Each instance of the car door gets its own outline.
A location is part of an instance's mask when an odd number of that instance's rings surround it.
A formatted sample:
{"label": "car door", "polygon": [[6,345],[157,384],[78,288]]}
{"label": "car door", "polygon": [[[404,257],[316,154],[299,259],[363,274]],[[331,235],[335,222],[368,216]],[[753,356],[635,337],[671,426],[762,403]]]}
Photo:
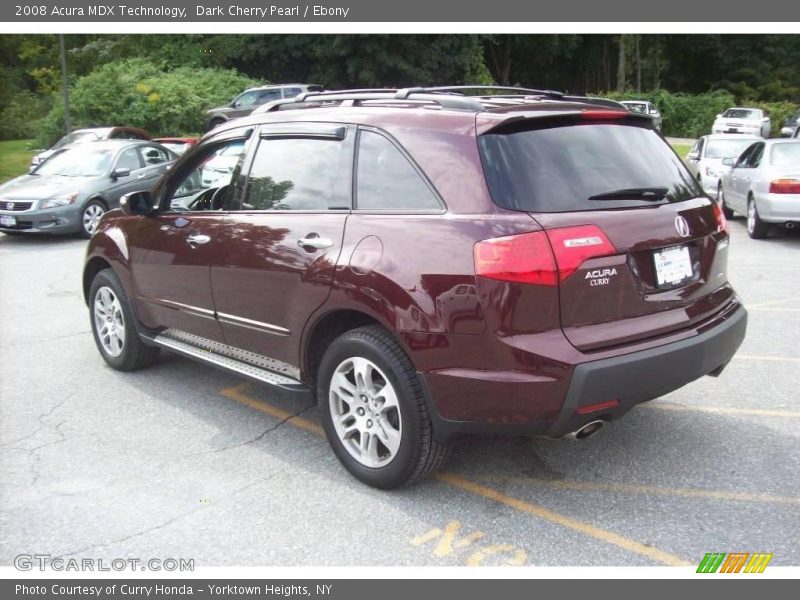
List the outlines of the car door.
{"label": "car door", "polygon": [[137,147],[142,162],[144,166],[143,176],[140,181],[146,186],[152,187],[159,178],[167,171],[169,166],[174,159],[166,149],[156,144],[142,144]]}
{"label": "car door", "polygon": [[750,193],[756,181],[758,170],[761,164],[764,154],[765,144],[762,142],[754,144],[754,148],[748,160],[747,168],[743,170],[740,178],[742,203],[746,206],[749,199]]}
{"label": "car door", "polygon": [[[120,151],[115,160],[110,173],[111,182],[102,195],[104,200],[110,209],[118,207],[120,198],[126,194],[144,189],[142,182],[145,175],[145,169],[139,153],[135,146],[129,146]],[[120,175],[116,173],[128,171],[128,175]]]}
{"label": "car door", "polygon": [[731,169],[727,180],[728,184],[725,188],[725,193],[726,201],[731,208],[741,212],[745,212],[745,201],[742,195],[743,191],[744,179],[750,158],[758,143],[748,146],[738,158]]}
{"label": "car door", "polygon": [[151,327],[168,328],[224,344],[224,336],[217,320],[210,278],[211,267],[221,260],[223,252],[219,244],[219,234],[224,218],[223,198],[232,199],[243,187],[242,168],[246,154],[240,154],[240,160],[227,182],[216,181],[213,187],[203,186],[201,174],[203,163],[221,149],[232,144],[240,144],[249,138],[254,128],[229,131],[209,138],[190,153],[180,165],[159,183],[152,194],[160,209],[152,216],[142,218],[131,241],[130,256],[135,295],[134,301],[140,321]]}
{"label": "car door", "polygon": [[248,115],[259,103],[259,98],[262,96],[263,92],[259,90],[251,90],[245,92],[235,99],[231,107],[232,110],[228,113],[230,118],[236,118]]}
{"label": "car door", "polygon": [[299,339],[309,316],[324,303],[329,294],[335,267],[341,248],[346,219],[350,211],[354,129],[345,125],[296,123],[262,127],[250,166],[242,201],[228,213],[220,235],[223,263],[212,267],[211,278],[218,318],[228,344],[294,366],[298,365]]}
{"label": "car door", "polygon": [[705,138],[701,137],[695,142],[687,156],[686,164],[693,176],[696,178],[700,175],[701,163],[704,147]]}

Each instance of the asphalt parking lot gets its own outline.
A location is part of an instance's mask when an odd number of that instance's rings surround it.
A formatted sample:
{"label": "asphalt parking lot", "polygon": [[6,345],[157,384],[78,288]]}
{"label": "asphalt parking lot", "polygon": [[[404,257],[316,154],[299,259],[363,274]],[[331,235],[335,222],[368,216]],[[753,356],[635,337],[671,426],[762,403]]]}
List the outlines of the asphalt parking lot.
{"label": "asphalt parking lot", "polygon": [[316,410],[229,375],[166,353],[156,367],[129,375],[107,368],[95,348],[79,284],[85,242],[70,238],[0,237],[0,564],[8,565],[22,552],[81,558],[194,558],[196,566],[239,565],[697,565],[706,552],[772,552],[772,565],[800,565],[800,278],[800,231],[779,232],[766,241],[750,241],[742,218],[732,222],[729,276],[750,310],[749,333],[737,357],[718,379],[706,378],[639,408],[586,441],[474,437],[460,442],[440,475],[395,493],[373,490],[352,479],[337,462],[322,435]]}

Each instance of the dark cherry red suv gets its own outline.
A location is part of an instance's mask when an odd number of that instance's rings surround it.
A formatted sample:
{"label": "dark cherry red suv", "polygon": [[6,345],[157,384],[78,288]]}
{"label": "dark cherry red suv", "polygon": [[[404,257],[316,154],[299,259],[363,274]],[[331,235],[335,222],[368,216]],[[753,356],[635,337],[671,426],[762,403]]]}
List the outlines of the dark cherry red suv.
{"label": "dark cherry red suv", "polygon": [[494,431],[586,437],[636,404],[663,395],[704,375],[717,375],[733,356],[745,336],[746,313],[725,275],[729,237],[719,206],[708,198],[647,117],[583,99],[533,90],[493,88],[488,96],[466,95],[477,88],[418,89],[312,93],[269,104],[256,114],[217,128],[186,153],[151,191],[130,195],[121,209],[106,214],[89,246],[83,282],[96,342],[105,361],[119,371],[151,365],[161,347],[287,390],[317,395],[328,439],[345,468],[364,482],[388,489],[414,480],[440,465],[453,433]]}

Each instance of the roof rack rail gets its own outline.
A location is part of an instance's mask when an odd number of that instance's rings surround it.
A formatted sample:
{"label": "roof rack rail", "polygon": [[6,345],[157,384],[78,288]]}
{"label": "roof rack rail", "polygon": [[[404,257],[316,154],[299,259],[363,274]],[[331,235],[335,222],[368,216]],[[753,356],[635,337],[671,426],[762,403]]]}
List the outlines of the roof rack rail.
{"label": "roof rack rail", "polygon": [[530,95],[554,97],[563,97],[565,93],[555,90],[547,90],[521,87],[517,86],[479,85],[459,85],[457,86],[441,86],[421,88],[413,88],[420,91],[431,92],[460,92],[468,90],[483,90],[508,91],[519,92],[515,95]]}
{"label": "roof rack rail", "polygon": [[301,107],[292,105],[331,102],[349,102],[354,104],[366,101],[392,101],[430,103],[437,104],[443,108],[476,112],[483,110],[483,105],[475,99],[459,94],[448,94],[428,91],[423,88],[407,88],[405,89],[369,89],[343,90],[319,92],[307,92],[290,99],[277,100],[263,106],[256,112],[268,112],[279,111],[284,107],[288,109]]}

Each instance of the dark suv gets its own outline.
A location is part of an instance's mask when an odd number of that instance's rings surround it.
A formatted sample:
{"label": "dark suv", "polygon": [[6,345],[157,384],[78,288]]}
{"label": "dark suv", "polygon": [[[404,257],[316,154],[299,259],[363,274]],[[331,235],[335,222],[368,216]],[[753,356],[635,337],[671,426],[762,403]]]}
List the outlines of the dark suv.
{"label": "dark suv", "polygon": [[233,119],[249,115],[258,107],[273,101],[295,97],[299,94],[307,92],[319,92],[323,90],[322,86],[313,84],[284,84],[280,85],[270,85],[248,89],[232,99],[228,105],[216,107],[206,111],[203,128],[207,131],[219,126]]}
{"label": "dark suv", "polygon": [[[151,191],[130,195],[121,210],[107,213],[90,243],[82,281],[97,345],[105,361],[120,371],[149,366],[163,348],[286,390],[316,396],[331,447],[351,474],[372,485],[388,489],[414,480],[439,466],[454,433],[503,432],[584,438],[639,403],[670,392],[702,376],[719,374],[745,338],[746,312],[725,276],[729,238],[719,205],[708,198],[646,116],[536,90],[491,90],[495,95],[470,97],[457,88],[308,93],[214,130],[187,152]],[[203,164],[233,147],[237,158],[227,177],[204,184]]]}

